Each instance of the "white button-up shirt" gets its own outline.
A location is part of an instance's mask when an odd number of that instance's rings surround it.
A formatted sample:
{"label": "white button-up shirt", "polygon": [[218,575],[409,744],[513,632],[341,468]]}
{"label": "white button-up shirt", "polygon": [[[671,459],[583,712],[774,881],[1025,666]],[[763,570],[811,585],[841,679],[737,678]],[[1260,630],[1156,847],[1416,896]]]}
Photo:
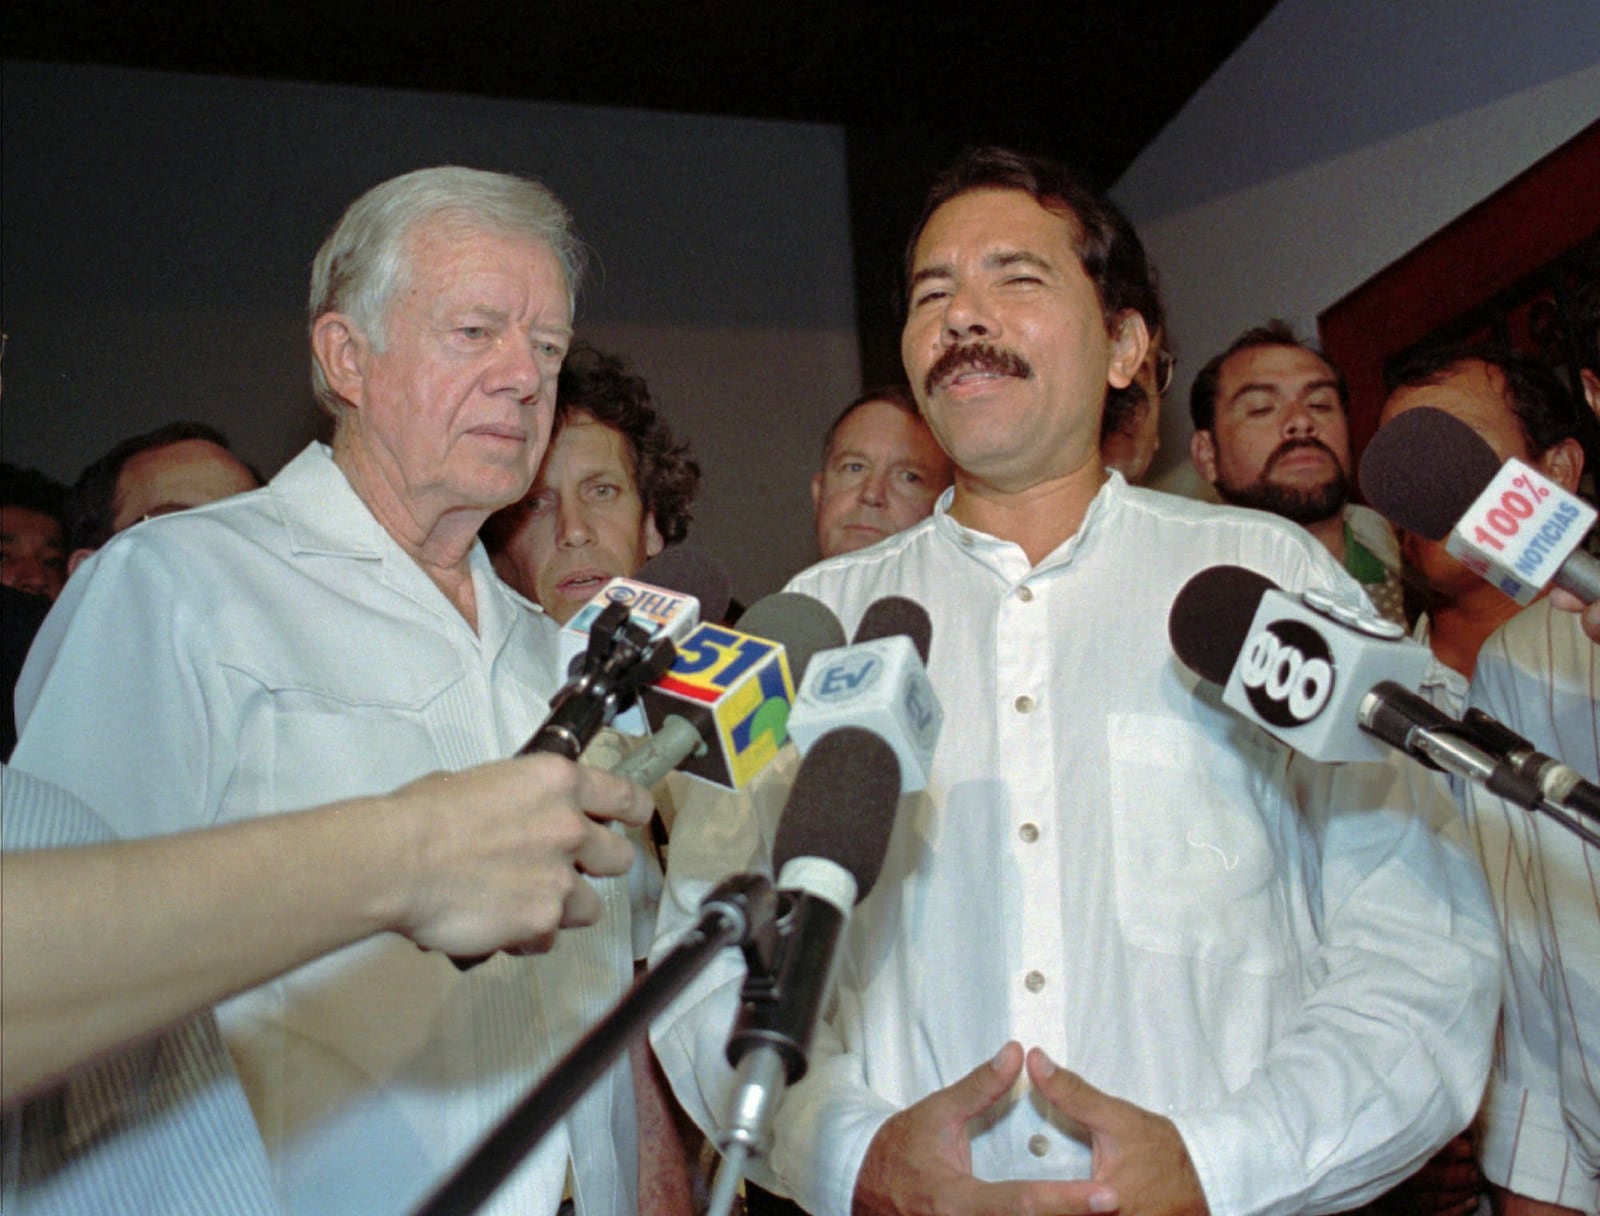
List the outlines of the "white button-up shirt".
{"label": "white button-up shirt", "polygon": [[[1255,568],[1289,589],[1312,585],[1359,594],[1320,545],[1282,520],[1131,488],[1113,474],[1076,534],[1034,567],[1018,546],[963,527],[948,515],[949,493],[929,520],[879,545],[812,567],[789,584],[833,607],[849,633],[875,598],[898,593],[926,605],[933,625],[929,672],[946,714],[927,793],[903,799],[880,881],[852,918],[827,1034],[779,1112],[771,1159],[753,1171],[818,1212],[848,1216],[856,1174],[874,1134],[892,1113],[959,1079],[1013,1038],[1038,1046],[1096,1086],[1175,1121],[1215,1213],[1336,1211],[1395,1184],[1471,1118],[1484,1082],[1497,995],[1498,942],[1481,876],[1459,841],[1444,841],[1410,803],[1408,763],[1332,766],[1305,762],[1227,708],[1172,656],[1167,619],[1175,595],[1197,571],[1224,562]],[[724,1116],[728,1070],[721,1060],[741,971],[736,961],[701,978],[655,1030],[657,1053],[688,1108],[713,1124]],[[972,1133],[973,1172],[990,1180],[1089,1177],[1090,1146],[1022,1082]],[[760,861],[771,818],[724,809],[679,815],[658,949],[694,914],[707,882]]]}
{"label": "white button-up shirt", "polygon": [[[543,720],[557,683],[555,625],[498,581],[480,545],[472,553],[477,632],[374,518],[321,445],[310,446],[261,491],[136,526],[113,540],[76,574],[38,636],[18,687],[20,738],[13,764],[72,790],[127,837],[186,829],[390,790],[432,770],[455,770],[513,754]],[[387,934],[352,945],[227,1003],[220,1015],[289,1209],[298,1214],[393,1216],[414,1207],[632,981],[626,881],[602,880],[607,912],[598,927],[561,935],[551,955],[515,959],[501,955],[463,975],[444,957]],[[499,1191],[486,1212],[554,1212],[576,1148],[572,1183],[585,1213],[632,1213],[637,1203],[636,1115],[628,1065],[621,1060]]]}

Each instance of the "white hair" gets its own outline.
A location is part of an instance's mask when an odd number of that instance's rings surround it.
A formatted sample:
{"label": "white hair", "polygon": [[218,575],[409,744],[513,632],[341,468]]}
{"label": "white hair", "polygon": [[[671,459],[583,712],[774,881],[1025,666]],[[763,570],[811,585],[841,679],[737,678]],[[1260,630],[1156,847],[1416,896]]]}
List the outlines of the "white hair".
{"label": "white hair", "polygon": [[[527,237],[546,243],[559,261],[567,284],[569,308],[575,301],[588,253],[574,231],[570,214],[552,192],[538,181],[507,174],[454,166],[442,166],[413,171],[380,183],[351,203],[313,261],[309,308],[311,325],[331,311],[346,314],[378,351],[384,347],[388,306],[410,270],[406,236],[421,222],[443,218],[467,228]],[[313,387],[319,404],[337,420],[345,404],[328,383],[318,360],[312,359]]]}

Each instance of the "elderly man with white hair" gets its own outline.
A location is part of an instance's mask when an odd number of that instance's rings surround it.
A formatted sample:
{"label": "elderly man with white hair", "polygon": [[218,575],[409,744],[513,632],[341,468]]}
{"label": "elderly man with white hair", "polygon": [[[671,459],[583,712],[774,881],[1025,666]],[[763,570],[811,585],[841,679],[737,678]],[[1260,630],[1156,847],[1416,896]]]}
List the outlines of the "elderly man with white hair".
{"label": "elderly man with white hair", "polygon": [[[315,392],[334,419],[332,446],[310,445],[261,490],[149,523],[115,538],[81,569],[38,642],[20,684],[17,766],[68,788],[129,837],[193,828],[390,789],[435,769],[456,770],[511,754],[538,728],[559,685],[555,624],[498,580],[476,535],[487,516],[526,493],[549,439],[558,370],[569,344],[583,250],[559,201],[536,181],[455,167],[414,171],[376,186],[351,206],[315,258],[310,306]],[[467,972],[391,933],[346,948],[223,1005],[219,1017],[266,1143],[277,1189],[293,1213],[392,1214],[412,1209],[632,980],[626,880],[594,880],[606,906],[597,927],[567,934],[542,958],[498,956]],[[581,1213],[632,1213],[638,1206],[635,1094],[626,1062],[610,1070],[498,1192],[487,1211],[553,1212],[569,1192]]]}

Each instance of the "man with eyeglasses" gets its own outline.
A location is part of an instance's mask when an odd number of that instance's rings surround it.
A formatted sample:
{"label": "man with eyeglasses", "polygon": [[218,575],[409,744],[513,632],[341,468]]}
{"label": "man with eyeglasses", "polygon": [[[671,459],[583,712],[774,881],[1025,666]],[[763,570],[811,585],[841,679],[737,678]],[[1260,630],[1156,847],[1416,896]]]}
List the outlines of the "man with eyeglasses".
{"label": "man with eyeglasses", "polygon": [[1168,348],[1166,334],[1158,318],[1146,317],[1152,329],[1150,350],[1129,386],[1109,391],[1102,425],[1101,446],[1102,463],[1109,469],[1117,469],[1131,485],[1143,484],[1159,447],[1162,399],[1171,386],[1176,360]]}
{"label": "man with eyeglasses", "polygon": [[1275,319],[1245,332],[1201,368],[1191,388],[1190,408],[1194,429],[1189,452],[1197,470],[1224,503],[1269,511],[1303,526],[1331,552],[1364,588],[1381,614],[1405,624],[1398,543],[1390,526],[1375,512],[1349,501],[1351,461],[1346,411],[1349,397],[1343,377],[1319,351],[1297,338],[1288,323]]}

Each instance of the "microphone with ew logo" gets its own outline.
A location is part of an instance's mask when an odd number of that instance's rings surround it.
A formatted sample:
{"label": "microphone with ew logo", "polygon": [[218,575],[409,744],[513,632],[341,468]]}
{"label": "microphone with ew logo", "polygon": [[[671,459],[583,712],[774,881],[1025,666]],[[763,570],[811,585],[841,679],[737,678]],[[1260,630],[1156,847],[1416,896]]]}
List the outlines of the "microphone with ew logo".
{"label": "microphone with ew logo", "polygon": [[877,599],[864,614],[851,645],[815,654],[808,668],[790,715],[789,732],[803,755],[832,729],[851,725],[871,730],[889,744],[899,762],[902,794],[922,790],[926,785],[943,715],[925,668],[931,635],[931,622],[925,609],[905,597],[894,596]]}

